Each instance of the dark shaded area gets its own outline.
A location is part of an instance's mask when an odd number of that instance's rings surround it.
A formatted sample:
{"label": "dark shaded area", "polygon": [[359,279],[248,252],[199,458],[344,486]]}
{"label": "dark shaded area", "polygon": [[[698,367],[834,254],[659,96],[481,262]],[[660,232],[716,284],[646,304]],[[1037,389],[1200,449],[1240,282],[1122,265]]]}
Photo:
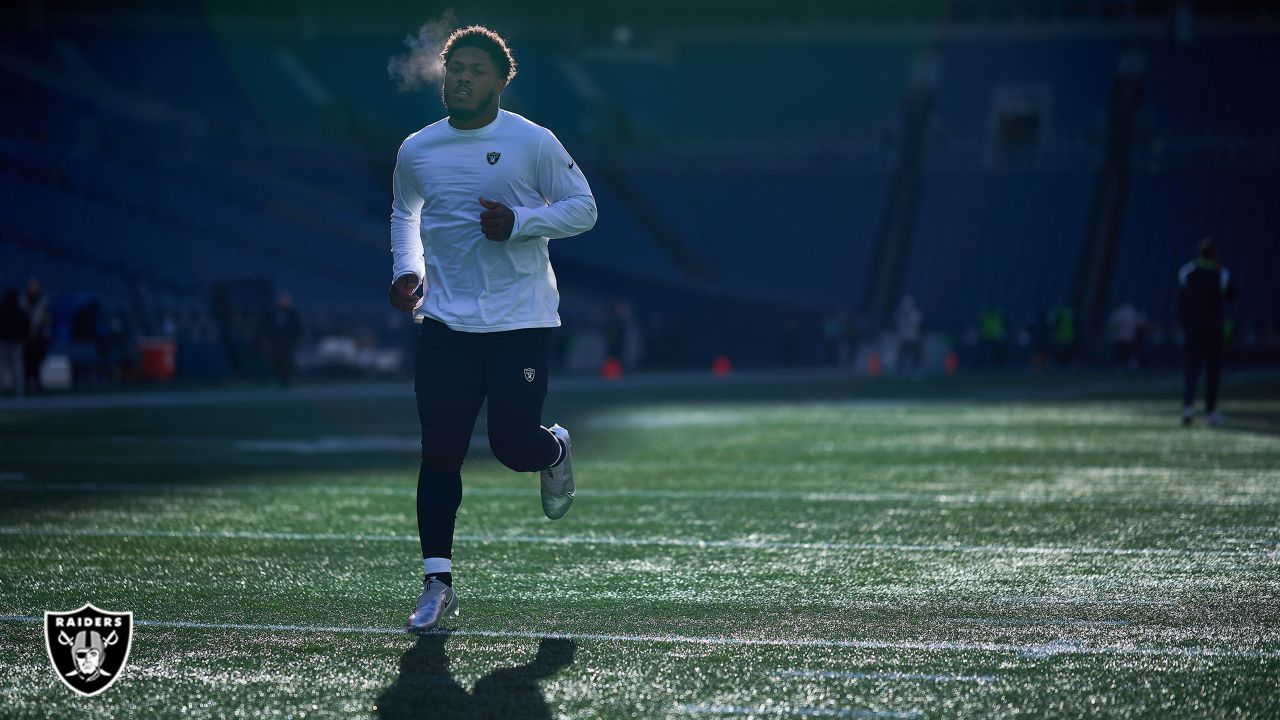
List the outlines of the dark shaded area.
{"label": "dark shaded area", "polygon": [[494,670],[480,679],[470,694],[462,688],[449,672],[449,659],[445,646],[450,634],[442,632],[421,637],[401,658],[399,675],[395,681],[379,695],[376,706],[378,717],[388,719],[427,718],[490,718],[523,719],[552,718],[553,714],[538,686],[538,680],[552,676],[573,663],[577,644],[569,639],[545,638],[540,641],[536,657],[527,664]]}
{"label": "dark shaded area", "polygon": [[[590,178],[600,209],[599,225],[582,238],[552,243],[566,325],[555,361],[579,373],[596,373],[608,356],[601,346],[623,324],[631,338],[625,369],[705,368],[723,354],[736,368],[850,364],[894,330],[888,311],[909,293],[923,314],[924,370],[941,372],[948,347],[967,366],[1105,365],[1121,343],[1141,368],[1177,366],[1176,271],[1202,236],[1217,237],[1240,287],[1226,350],[1241,364],[1274,365],[1280,357],[1279,304],[1265,269],[1276,266],[1277,125],[1280,113],[1266,68],[1277,64],[1275,11],[1262,0],[1032,0],[911,0],[786,4],[724,0],[538,4],[480,0],[455,9],[457,25],[483,21],[511,38],[521,69],[503,105],[553,130]],[[17,109],[0,120],[0,184],[9,200],[0,210],[0,287],[43,277],[54,300],[51,356],[67,355],[77,388],[166,378],[144,360],[143,339],[164,334],[179,380],[266,376],[272,360],[286,380],[291,368],[261,335],[262,304],[227,302],[225,287],[260,282],[294,294],[301,319],[298,372],[313,376],[402,371],[412,327],[386,305],[388,180],[402,138],[443,113],[432,81],[409,93],[386,70],[406,54],[405,38],[444,9],[432,4],[133,0],[105,4],[75,0],[0,7],[0,85]],[[1101,325],[1106,312],[1129,305],[1143,316],[1141,340],[1116,341]],[[1049,309],[1066,321],[1058,353],[1041,346]],[[776,87],[796,98],[822,98],[820,113],[779,100]],[[999,310],[1003,331],[978,338],[983,315]],[[621,303],[631,309],[625,324],[610,311]]]}

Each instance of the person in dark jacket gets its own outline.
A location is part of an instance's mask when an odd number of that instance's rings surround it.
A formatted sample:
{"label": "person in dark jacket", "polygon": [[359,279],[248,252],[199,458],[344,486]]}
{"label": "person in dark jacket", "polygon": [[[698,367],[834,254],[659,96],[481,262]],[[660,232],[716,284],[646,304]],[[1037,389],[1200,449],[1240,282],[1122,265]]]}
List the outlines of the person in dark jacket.
{"label": "person in dark jacket", "polygon": [[1192,423],[1194,415],[1193,403],[1200,373],[1203,368],[1206,376],[1205,404],[1206,423],[1211,426],[1223,425],[1224,418],[1217,408],[1225,323],[1225,302],[1235,299],[1236,290],[1230,274],[1219,262],[1216,247],[1212,239],[1201,240],[1199,257],[1183,265],[1178,273],[1179,292],[1178,305],[1178,318],[1185,337],[1184,352],[1184,383],[1182,425],[1187,426]]}
{"label": "person in dark jacket", "polygon": [[281,386],[287,387],[291,385],[293,378],[295,358],[299,341],[301,337],[301,323],[290,294],[282,292],[278,297],[276,306],[267,318],[267,333],[266,338],[272,365]]}
{"label": "person in dark jacket", "polygon": [[40,371],[48,351],[52,333],[52,316],[49,297],[44,291],[38,279],[32,278],[28,281],[26,292],[19,299],[20,306],[27,318],[29,331],[26,338],[23,355],[24,381],[26,393],[35,394],[42,392]]}
{"label": "person in dark jacket", "polygon": [[4,291],[3,299],[0,303],[0,383],[12,382],[15,396],[22,397],[24,393],[25,378],[23,358],[29,325],[28,318],[19,301],[16,289],[10,288]]}

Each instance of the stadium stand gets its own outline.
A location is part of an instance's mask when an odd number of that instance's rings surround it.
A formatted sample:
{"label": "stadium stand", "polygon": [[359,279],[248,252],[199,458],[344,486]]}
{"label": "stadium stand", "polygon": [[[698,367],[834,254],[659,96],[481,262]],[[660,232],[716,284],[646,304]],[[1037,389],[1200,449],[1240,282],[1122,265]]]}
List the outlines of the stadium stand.
{"label": "stadium stand", "polygon": [[[902,289],[916,297],[930,328],[960,334],[985,306],[1001,305],[1013,316],[1069,302],[1096,188],[1113,78],[1122,54],[1140,49],[1147,65],[1125,215],[1107,298],[1135,303],[1170,337],[1174,273],[1203,234],[1217,237],[1243,291],[1233,315],[1261,335],[1275,327],[1280,305],[1264,268],[1275,267],[1280,220],[1272,202],[1280,179],[1259,156],[1276,159],[1280,103],[1261,99],[1280,51],[1266,31],[1205,31],[1188,43],[1150,27],[1100,23],[1083,30],[1051,26],[1043,33],[861,28],[820,37],[646,32],[642,42],[557,44],[542,34],[513,38],[522,67],[504,104],[554,129],[591,176],[602,213],[592,236],[553,245],[556,264],[576,278],[599,272],[611,280],[598,291],[566,295],[567,313],[576,302],[608,308],[618,297],[644,297],[640,310],[659,312],[662,291],[686,299],[685,313],[733,312],[733,303],[771,303],[776,311],[756,348],[740,348],[746,362],[778,362],[775,342],[791,318],[817,336],[824,313],[857,310],[882,225],[901,129],[902,102],[921,57],[938,66]],[[406,33],[267,31],[192,22],[178,25],[110,24],[5,30],[0,84],[24,109],[0,119],[0,180],[6,189],[0,231],[5,257],[0,286],[42,276],[54,292],[82,291],[151,329],[176,316],[202,331],[213,325],[206,299],[214,283],[265,274],[326,323],[385,326],[387,180],[398,141],[441,113],[433,89],[400,92],[386,72]],[[999,97],[1033,98],[1034,114],[1006,146]]]}

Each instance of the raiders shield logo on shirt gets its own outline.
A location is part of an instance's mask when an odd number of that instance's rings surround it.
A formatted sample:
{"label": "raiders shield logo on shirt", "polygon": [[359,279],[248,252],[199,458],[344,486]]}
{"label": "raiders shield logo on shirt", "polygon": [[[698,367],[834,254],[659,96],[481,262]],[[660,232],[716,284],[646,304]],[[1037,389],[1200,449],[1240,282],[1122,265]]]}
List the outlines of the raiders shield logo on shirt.
{"label": "raiders shield logo on shirt", "polygon": [[487,161],[491,165],[495,165],[500,158],[501,154],[500,152],[489,152],[486,156]]}
{"label": "raiders shield logo on shirt", "polygon": [[68,612],[45,612],[45,636],[47,650],[55,672],[61,681],[75,692],[85,696],[92,696],[102,692],[113,684],[126,664],[130,650],[133,625],[132,612],[117,613],[101,610],[87,603],[79,609]]}
{"label": "raiders shield logo on shirt", "polygon": [[523,368],[523,374],[527,382],[533,382],[535,375],[535,369],[531,368]]}

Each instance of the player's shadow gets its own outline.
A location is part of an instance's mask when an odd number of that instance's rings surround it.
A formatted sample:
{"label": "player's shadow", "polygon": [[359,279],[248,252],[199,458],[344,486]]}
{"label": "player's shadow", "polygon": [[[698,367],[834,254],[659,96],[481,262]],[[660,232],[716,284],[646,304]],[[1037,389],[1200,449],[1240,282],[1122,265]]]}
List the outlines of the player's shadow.
{"label": "player's shadow", "polygon": [[573,662],[577,650],[574,641],[566,639],[542,639],[536,657],[528,663],[510,668],[497,669],[481,678],[470,693],[463,689],[450,673],[445,649],[448,633],[422,636],[401,658],[399,675],[395,681],[380,694],[377,703],[378,716],[386,720],[430,718],[468,718],[513,720],[550,718],[554,715],[548,708],[536,681],[553,675]]}

